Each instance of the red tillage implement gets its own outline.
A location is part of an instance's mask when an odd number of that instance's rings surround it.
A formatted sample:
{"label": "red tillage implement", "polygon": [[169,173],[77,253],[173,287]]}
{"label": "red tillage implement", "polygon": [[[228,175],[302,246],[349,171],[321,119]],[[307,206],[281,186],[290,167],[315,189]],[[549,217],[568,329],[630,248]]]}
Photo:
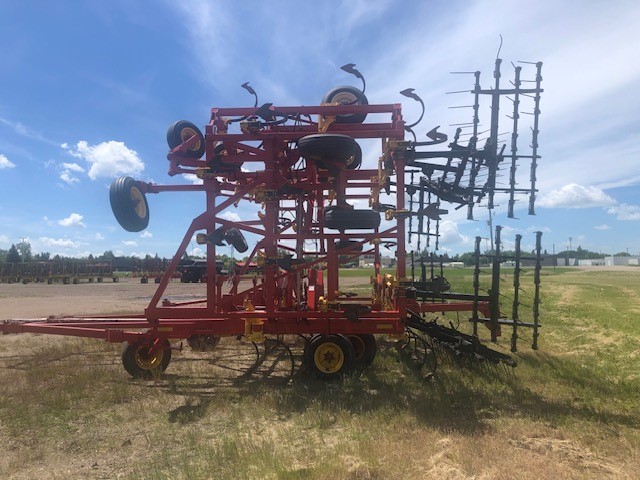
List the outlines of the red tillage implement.
{"label": "red tillage implement", "polygon": [[[191,122],[179,121],[169,127],[169,175],[194,174],[203,181],[198,185],[159,185],[122,177],[111,184],[110,202],[117,221],[128,231],[142,231],[150,222],[147,195],[175,191],[205,192],[205,210],[193,219],[144,314],[131,316],[51,319],[46,321],[4,322],[2,333],[44,333],[94,338],[127,343],[122,358],[125,369],[133,376],[146,376],[166,370],[172,351],[169,339],[187,339],[192,348],[214,347],[221,336],[235,336],[257,344],[269,339],[283,345],[283,334],[307,335],[303,366],[323,379],[342,375],[358,363],[371,363],[376,351],[376,335],[384,334],[414,342],[427,358],[432,350],[425,334],[459,353],[509,363],[511,358],[480,345],[477,335],[477,323],[487,323],[495,340],[502,323],[517,327],[536,326],[500,318],[497,293],[499,281],[494,274],[495,289],[488,295],[480,295],[476,277],[473,294],[453,294],[443,276],[426,276],[423,260],[421,279],[414,279],[414,260],[411,254],[411,278],[407,276],[406,234],[438,238],[437,223],[446,210],[440,209],[440,200],[468,207],[470,214],[474,203],[495,192],[495,170],[505,156],[497,151],[497,141],[477,150],[477,114],[474,118],[474,134],[466,147],[458,144],[459,131],[446,151],[418,152],[415,147],[440,144],[448,138],[434,129],[430,133],[431,142],[405,141],[405,132],[414,132],[403,121],[401,104],[369,105],[361,89],[341,86],[331,91],[319,106],[257,106],[257,96],[251,87],[243,85],[256,99],[254,108],[213,108],[204,135]],[[206,246],[206,298],[193,302],[172,302],[164,298],[167,287],[195,233],[198,243]],[[364,257],[371,259],[371,296],[365,298],[340,289],[339,266]],[[424,312],[473,311],[474,335],[467,335],[422,319]],[[228,244],[249,256],[242,266],[223,274],[216,267],[216,248]],[[360,140],[377,139],[380,150],[377,168],[363,168]],[[395,275],[381,273],[382,249],[395,251]],[[227,218],[238,207],[246,220],[231,221]],[[493,263],[500,260],[498,235]],[[402,93],[421,102],[418,96],[407,89]],[[345,70],[362,78],[351,64]],[[483,93],[476,80],[475,99]],[[255,241],[250,251],[245,234]],[[415,173],[427,175],[414,184]]]}

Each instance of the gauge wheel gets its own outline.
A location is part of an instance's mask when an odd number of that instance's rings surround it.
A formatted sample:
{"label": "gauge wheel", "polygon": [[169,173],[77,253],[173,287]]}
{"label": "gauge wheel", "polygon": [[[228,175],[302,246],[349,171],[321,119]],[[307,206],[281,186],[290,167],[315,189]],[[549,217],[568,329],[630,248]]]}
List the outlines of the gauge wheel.
{"label": "gauge wheel", "polygon": [[171,359],[171,350],[169,342],[166,338],[160,347],[154,353],[152,350],[153,343],[149,341],[143,341],[126,344],[123,350],[122,357],[122,362],[125,369],[132,377],[146,379],[153,378],[164,372],[168,366]]}
{"label": "gauge wheel", "polygon": [[335,244],[336,250],[347,249],[348,252],[359,252],[363,251],[363,245],[361,242],[354,240],[341,240]]}
{"label": "gauge wheel", "polygon": [[377,345],[375,337],[371,334],[354,334],[352,335],[347,335],[347,337],[353,346],[355,354],[354,360],[356,366],[368,366],[372,364],[377,352]]}
{"label": "gauge wheel", "polygon": [[298,150],[301,156],[308,160],[317,162],[320,168],[325,168],[324,162],[331,161],[342,163],[349,168],[350,163],[355,163],[355,158],[359,149],[358,143],[350,136],[338,134],[313,134],[301,138],[298,142]]}
{"label": "gauge wheel", "polygon": [[328,380],[341,377],[351,371],[354,366],[354,362],[355,352],[352,344],[344,335],[317,335],[311,338],[304,351],[303,363],[307,371],[321,379]]}
{"label": "gauge wheel", "polygon": [[195,135],[197,136],[197,140],[194,145],[189,148],[185,153],[188,157],[201,158],[205,151],[205,140],[204,136],[198,127],[194,124],[188,121],[180,120],[169,126],[167,133],[167,141],[169,148],[173,149],[186,141]]}
{"label": "gauge wheel", "polygon": [[350,170],[355,170],[360,168],[362,164],[362,152],[361,148],[356,141],[356,150],[354,154],[347,161],[345,167]]}
{"label": "gauge wheel", "polygon": [[234,227],[226,231],[225,236],[225,240],[235,248],[238,252],[243,253],[248,249],[248,245],[244,236],[239,229]]}
{"label": "gauge wheel", "polygon": [[372,210],[358,210],[346,208],[341,208],[336,207],[326,210],[324,218],[324,226],[329,229],[341,230],[360,229],[374,229],[379,227],[381,219],[379,213]]}
{"label": "gauge wheel", "polygon": [[149,212],[148,205],[145,194],[139,189],[138,184],[132,177],[122,177],[113,181],[110,187],[110,201],[112,210],[117,221],[126,230],[132,232],[136,232],[144,230],[149,225]]}
{"label": "gauge wheel", "polygon": [[[351,86],[339,86],[329,91],[322,100],[323,105],[324,104],[338,103],[342,105],[368,105],[368,100],[362,91],[355,87]],[[362,123],[366,117],[366,113],[362,114],[357,114],[337,115],[335,122],[338,123]]]}

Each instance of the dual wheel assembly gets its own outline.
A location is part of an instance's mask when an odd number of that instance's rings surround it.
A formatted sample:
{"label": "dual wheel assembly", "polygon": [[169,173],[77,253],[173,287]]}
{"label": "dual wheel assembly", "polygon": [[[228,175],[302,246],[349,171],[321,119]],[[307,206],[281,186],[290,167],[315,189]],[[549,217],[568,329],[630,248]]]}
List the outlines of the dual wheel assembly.
{"label": "dual wheel assembly", "polygon": [[314,335],[306,344],[303,356],[303,366],[310,373],[320,378],[327,380],[343,376],[355,368],[369,366],[373,361],[377,352],[377,344],[375,338],[372,334],[342,335],[330,334],[328,335]]}

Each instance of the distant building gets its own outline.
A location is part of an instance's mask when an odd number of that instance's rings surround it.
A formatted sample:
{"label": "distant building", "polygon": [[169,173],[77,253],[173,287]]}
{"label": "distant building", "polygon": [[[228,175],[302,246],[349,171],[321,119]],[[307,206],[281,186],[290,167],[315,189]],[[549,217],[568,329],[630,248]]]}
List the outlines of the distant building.
{"label": "distant building", "polygon": [[605,259],[581,259],[579,260],[578,261],[578,265],[581,266],[604,266],[605,264]]}
{"label": "distant building", "polygon": [[[361,268],[369,268],[374,266],[375,258],[374,254],[366,254],[359,256],[358,266]],[[381,256],[380,259],[381,264],[381,268],[390,268],[394,267],[396,263],[396,259],[392,257]]]}
{"label": "distant building", "polygon": [[605,265],[610,266],[620,266],[635,265],[639,265],[640,257],[636,256],[610,256],[605,258]]}

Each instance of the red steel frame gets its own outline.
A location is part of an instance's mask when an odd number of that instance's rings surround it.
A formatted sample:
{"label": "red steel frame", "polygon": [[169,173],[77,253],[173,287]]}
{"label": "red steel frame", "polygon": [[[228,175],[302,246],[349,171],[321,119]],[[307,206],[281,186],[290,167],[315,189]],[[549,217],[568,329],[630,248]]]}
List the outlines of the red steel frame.
{"label": "red steel frame", "polygon": [[[0,326],[3,333],[44,333],[99,338],[112,342],[155,340],[157,346],[166,338],[185,338],[194,334],[239,335],[246,333],[277,334],[403,334],[407,309],[417,312],[472,311],[474,302],[430,303],[406,299],[403,287],[394,282],[389,288],[380,273],[380,241],[396,241],[396,279],[406,281],[405,215],[396,215],[390,228],[347,233],[326,231],[323,225],[324,210],[333,191],[340,191],[345,200],[369,199],[371,190],[380,186],[378,169],[341,170],[333,181],[311,161],[302,162],[294,143],[302,137],[320,132],[346,134],[355,139],[381,139],[385,160],[392,162],[396,180],[395,209],[401,212],[405,207],[405,167],[402,149],[387,149],[388,145],[404,141],[404,125],[400,104],[379,105],[271,107],[276,114],[293,116],[297,120],[256,130],[246,127],[235,133],[230,132],[229,118],[255,116],[257,108],[213,108],[205,133],[206,154],[204,159],[189,158],[184,152],[198,141],[195,136],[169,152],[169,174],[197,173],[203,180],[203,185],[161,185],[138,182],[138,186],[144,194],[177,191],[204,191],[207,208],[191,222],[149,305],[141,315],[51,319],[45,321],[5,322]],[[232,227],[261,237],[239,275],[228,276],[215,273],[216,246],[207,243],[207,273],[206,298],[195,302],[172,303],[161,299],[194,233],[201,231],[211,235],[218,226]],[[365,253],[374,253],[374,284],[388,297],[384,307],[379,298],[347,298],[339,293],[339,257],[353,258]],[[222,174],[206,172],[219,143],[225,145],[225,163],[264,165],[263,169]],[[242,201],[262,203],[264,211],[254,219],[234,222],[220,217],[226,209]],[[335,115],[362,114],[386,119],[379,123],[334,123]],[[275,264],[280,249],[290,251],[302,260],[286,272]],[[258,257],[260,250],[266,260],[261,276],[242,274]],[[342,239],[356,240],[365,247],[361,253],[348,249],[337,250],[335,244]],[[354,304],[373,306],[370,312],[358,313],[356,321],[344,311]],[[284,212],[296,212],[296,222],[282,225],[279,215]],[[283,185],[294,185],[298,194],[278,194]],[[479,311],[489,316],[488,302],[479,302]],[[316,250],[305,250],[305,241],[315,240]],[[231,292],[222,294],[223,282],[232,282]],[[242,279],[251,279],[252,287],[241,289]],[[322,306],[318,300],[321,295],[327,300]]]}

